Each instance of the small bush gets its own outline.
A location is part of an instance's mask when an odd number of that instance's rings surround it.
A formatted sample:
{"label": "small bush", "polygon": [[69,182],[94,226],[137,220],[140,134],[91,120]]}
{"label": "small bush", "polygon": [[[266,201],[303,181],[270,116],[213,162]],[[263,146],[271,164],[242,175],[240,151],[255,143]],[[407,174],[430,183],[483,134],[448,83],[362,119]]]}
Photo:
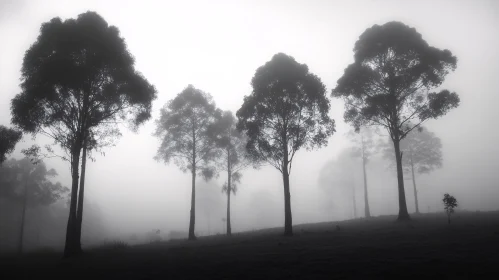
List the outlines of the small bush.
{"label": "small bush", "polygon": [[444,208],[447,214],[448,218],[448,222],[449,224],[451,223],[451,219],[450,218],[452,213],[454,213],[454,208],[458,206],[457,201],[455,198],[447,193],[446,193],[442,201],[443,201],[445,207]]}

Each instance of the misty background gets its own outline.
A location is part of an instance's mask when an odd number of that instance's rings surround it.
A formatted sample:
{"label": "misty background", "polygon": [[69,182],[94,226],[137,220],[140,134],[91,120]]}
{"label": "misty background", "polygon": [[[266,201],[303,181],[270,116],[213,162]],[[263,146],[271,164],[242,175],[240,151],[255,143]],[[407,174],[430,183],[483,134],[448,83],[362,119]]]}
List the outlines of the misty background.
{"label": "misty background", "polygon": [[[158,90],[158,99],[153,103],[152,118],[135,133],[124,127],[117,146],[105,149],[105,155],[94,154],[95,162],[88,161],[86,172],[85,207],[82,233],[88,239],[127,239],[133,234],[144,236],[157,228],[165,238],[170,230],[187,231],[190,205],[190,174],[182,173],[174,164],[166,165],[153,159],[160,141],[152,135],[160,107],[190,84],[211,94],[219,108],[236,112],[251,90],[250,81],[258,67],[271,59],[275,53],[283,52],[308,65],[311,72],[319,76],[330,92],[348,64],[353,62],[353,47],[359,36],[366,28],[390,21],[400,21],[416,29],[431,46],[450,50],[458,59],[457,70],[448,75],[442,87],[456,91],[461,99],[460,106],[439,119],[426,121],[425,126],[442,140],[443,167],[418,178],[420,212],[444,210],[440,198],[448,191],[460,201],[460,209],[477,210],[498,210],[499,192],[499,134],[495,129],[499,111],[493,108],[499,103],[499,39],[497,32],[499,25],[499,2],[493,0],[403,1],[333,1],[319,0],[297,1],[94,1],[0,0],[0,103],[0,124],[10,126],[10,100],[19,92],[20,70],[24,53],[36,39],[41,24],[55,17],[72,18],[88,10],[96,11],[110,24],[118,27],[136,61],[136,67]],[[335,185],[330,171],[342,150],[351,145],[345,134],[352,128],[343,122],[343,100],[332,98],[330,116],[337,122],[336,132],[331,138],[327,147],[313,152],[300,150],[295,157],[291,177],[291,201],[294,224],[347,219],[353,218],[350,193]],[[284,219],[282,175],[272,167],[267,166],[259,170],[245,169],[237,194],[232,197],[232,227],[234,232],[281,226]],[[224,232],[226,197],[221,191],[224,178],[218,178],[208,182],[198,181],[196,230],[200,235]],[[380,155],[375,155],[367,166],[371,216],[396,214],[398,207],[396,178]],[[55,158],[44,160],[48,167],[56,169],[59,175],[56,180],[69,187],[71,180],[69,163]],[[361,168],[350,171],[355,174],[358,217],[362,216],[364,207]],[[29,147],[35,142],[28,134],[9,157],[22,158],[21,150]],[[27,219],[27,232],[35,232],[33,227],[40,226],[50,230],[51,226],[32,224],[43,211],[32,211],[33,215]],[[406,195],[409,213],[415,211],[411,182],[406,180]],[[42,237],[32,234],[26,241],[41,240],[47,243],[60,237]],[[39,135],[35,140],[40,146],[53,142]],[[61,218],[61,243],[63,239],[67,220]],[[49,207],[59,207],[64,201]]]}

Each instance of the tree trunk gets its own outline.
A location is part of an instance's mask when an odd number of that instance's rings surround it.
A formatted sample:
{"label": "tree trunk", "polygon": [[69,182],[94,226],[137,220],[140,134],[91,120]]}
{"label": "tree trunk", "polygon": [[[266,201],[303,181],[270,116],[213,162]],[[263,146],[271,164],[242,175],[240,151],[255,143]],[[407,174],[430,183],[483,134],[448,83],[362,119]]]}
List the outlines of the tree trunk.
{"label": "tree trunk", "polygon": [[26,180],[25,187],[23,204],[23,208],[21,220],[21,224],[19,241],[18,248],[18,252],[20,255],[23,251],[23,247],[24,231],[25,221],[26,211],[28,200],[28,189],[29,171],[26,176]]}
{"label": "tree trunk", "polygon": [[363,155],[363,170],[364,188],[364,192],[365,210],[365,216],[366,218],[370,218],[371,217],[370,213],[370,209],[368,199],[368,194],[367,181],[366,168],[366,164],[364,156],[364,153]]}
{"label": "tree trunk", "polygon": [[230,165],[229,163],[228,174],[228,179],[227,198],[227,218],[226,216],[227,229],[226,231],[228,236],[232,235],[231,234],[231,229],[230,210],[230,205],[231,187],[231,174]]}
{"label": "tree trunk", "polygon": [[362,151],[362,158],[363,170],[364,188],[364,192],[365,212],[365,216],[366,218],[370,218],[370,211],[368,199],[367,179],[366,170],[366,158],[364,148],[365,148],[364,143],[363,136],[361,133]]}
{"label": "tree trunk", "polygon": [[421,213],[419,211],[418,200],[416,184],[415,177],[414,167],[412,159],[412,152],[411,154],[411,162],[412,178],[414,191],[415,203],[415,208],[416,214],[417,214]]}
{"label": "tree trunk", "polygon": [[188,239],[191,240],[196,240],[196,237],[194,232],[195,226],[195,184],[196,174],[196,170],[195,166],[193,166],[192,171],[192,181],[191,200],[190,220],[189,227],[189,234]]}
{"label": "tree trunk", "polygon": [[399,198],[399,212],[398,219],[399,221],[410,220],[410,217],[407,210],[406,199],[405,194],[403,174],[402,165],[402,155],[400,149],[400,141],[398,140],[393,140],[395,152],[397,169],[398,188]]}
{"label": "tree trunk", "polygon": [[283,171],[284,195],[285,216],[285,220],[284,235],[287,236],[291,236],[293,235],[292,224],[292,217],[290,195],[290,190],[289,175],[288,166],[287,151],[285,154],[285,158],[283,167]]}
{"label": "tree trunk", "polygon": [[358,218],[357,217],[356,201],[355,196],[355,185],[351,185],[353,186],[352,190],[353,212],[354,219]]}
{"label": "tree trunk", "polygon": [[71,256],[78,252],[77,243],[75,243],[75,234],[74,225],[76,221],[77,199],[78,193],[79,165],[79,161],[81,148],[82,147],[78,146],[72,149],[72,163],[71,161],[72,181],[71,194],[69,215],[68,220],[67,227],[65,244],[64,253],[64,257],[66,258]]}
{"label": "tree trunk", "polygon": [[82,161],[81,168],[80,182],[79,189],[77,209],[77,215],[75,229],[75,239],[77,244],[77,248],[81,251],[81,244],[82,222],[83,217],[84,197],[84,187],[85,181],[86,159],[86,154],[87,150],[86,145],[86,140],[84,140],[83,145]]}
{"label": "tree trunk", "polygon": [[448,224],[450,224],[451,223],[450,214],[448,214]]}

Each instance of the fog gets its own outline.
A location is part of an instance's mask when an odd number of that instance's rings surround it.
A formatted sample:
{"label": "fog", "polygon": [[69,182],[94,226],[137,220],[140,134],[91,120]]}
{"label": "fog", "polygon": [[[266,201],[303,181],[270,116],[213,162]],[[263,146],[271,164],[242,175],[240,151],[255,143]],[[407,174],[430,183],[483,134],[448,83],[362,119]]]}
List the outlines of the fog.
{"label": "fog", "polygon": [[[2,0],[0,4],[0,110],[0,124],[10,126],[10,101],[19,91],[20,69],[25,52],[36,39],[41,24],[55,17],[72,18],[88,10],[96,11],[110,24],[118,27],[136,61],[136,68],[157,88],[158,98],[153,102],[152,118],[135,133],[124,127],[116,146],[104,149],[106,155],[94,154],[95,160],[87,162],[85,197],[85,205],[93,205],[100,210],[98,219],[85,212],[83,232],[99,240],[128,239],[133,233],[141,236],[158,228],[165,239],[171,230],[188,232],[191,174],[180,171],[174,164],[166,165],[153,159],[160,143],[153,133],[160,108],[190,84],[211,94],[219,108],[235,112],[240,108],[244,96],[251,93],[250,81],[258,67],[269,61],[275,53],[283,52],[308,65],[311,72],[317,74],[330,92],[348,64],[353,62],[353,47],[359,36],[366,28],[393,20],[400,21],[416,29],[430,45],[451,51],[459,59],[456,71],[448,75],[442,87],[458,93],[461,99],[460,106],[441,118],[424,123],[442,140],[443,167],[432,172],[418,177],[419,203],[421,212],[444,210],[441,201],[444,193],[449,192],[459,200],[461,210],[499,210],[499,133],[494,130],[499,111],[493,108],[499,103],[499,39],[497,32],[499,25],[499,1],[425,1],[328,1],[324,0],[292,1],[98,1]],[[351,145],[345,134],[352,128],[343,121],[344,100],[331,99],[330,115],[336,122],[336,132],[330,139],[327,147],[314,151],[299,150],[295,157],[290,177],[293,224],[349,219],[353,218],[350,193],[335,185],[329,173],[342,150]],[[256,170],[249,168],[245,170],[237,193],[230,201],[233,232],[284,226],[283,184],[281,173],[270,165]],[[223,233],[227,198],[221,191],[224,180],[222,176],[206,183],[198,176],[196,230],[200,235]],[[375,157],[367,166],[371,211],[374,216],[396,214],[398,210],[396,175],[389,170],[381,157]],[[57,158],[45,159],[46,164],[60,173],[56,180],[71,187],[70,164]],[[362,180],[360,170],[354,169],[357,214],[360,218],[364,212]],[[53,142],[41,136],[33,140],[28,134],[9,157],[22,158],[21,150],[30,146],[35,142],[41,145]],[[406,180],[406,196],[409,212],[415,211],[411,182]]]}

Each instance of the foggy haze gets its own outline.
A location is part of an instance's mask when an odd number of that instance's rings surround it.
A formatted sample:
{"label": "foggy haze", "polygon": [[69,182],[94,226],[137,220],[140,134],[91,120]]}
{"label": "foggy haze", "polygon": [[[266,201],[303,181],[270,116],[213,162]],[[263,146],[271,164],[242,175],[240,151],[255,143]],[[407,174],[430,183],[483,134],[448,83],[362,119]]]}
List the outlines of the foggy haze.
{"label": "foggy haze", "polygon": [[[321,78],[329,93],[343,73],[346,66],[353,62],[353,47],[359,36],[366,28],[391,21],[400,21],[416,29],[431,46],[450,50],[458,59],[456,71],[449,74],[441,88],[448,88],[458,93],[461,99],[460,106],[439,119],[426,121],[425,126],[442,140],[443,167],[432,172],[418,177],[419,203],[421,212],[444,210],[440,198],[448,191],[458,198],[462,209],[475,210],[499,210],[499,133],[493,129],[499,113],[493,106],[499,103],[499,38],[496,33],[499,26],[499,1],[429,1],[332,1],[320,0],[298,1],[98,1],[2,0],[0,4],[0,69],[0,125],[10,126],[10,101],[20,90],[20,70],[25,52],[38,36],[40,25],[54,17],[73,18],[88,10],[97,12],[111,25],[118,27],[136,61],[135,67],[157,88],[158,98],[153,103],[152,118],[135,133],[123,126],[116,146],[105,148],[105,156],[94,153],[95,161],[88,161],[86,173],[85,204],[100,208],[100,222],[92,226],[85,211],[83,233],[94,231],[108,239],[119,238],[125,239],[134,233],[140,235],[159,228],[165,238],[170,230],[187,231],[189,223],[191,177],[172,164],[166,165],[153,159],[160,143],[153,133],[160,108],[190,84],[211,94],[219,108],[235,112],[240,108],[244,96],[251,93],[250,81],[258,67],[271,59],[275,53],[283,52],[308,65],[310,70]],[[349,193],[341,190],[327,174],[343,149],[351,145],[345,134],[352,128],[343,121],[344,101],[331,98],[330,116],[336,121],[336,131],[325,148],[310,152],[302,149],[297,152],[290,177],[293,224],[349,219],[353,217]],[[234,232],[282,226],[284,219],[282,175],[274,167],[266,166],[258,170],[250,168],[244,170],[237,194],[231,197],[232,228]],[[224,233],[222,220],[225,216],[226,197],[221,190],[225,178],[221,176],[206,183],[198,176],[196,233]],[[398,210],[396,174],[387,169],[385,161],[376,155],[367,166],[371,212],[373,216],[396,214]],[[70,167],[68,163],[56,158],[45,160],[46,165],[58,171],[57,181],[70,188],[71,182]],[[357,215],[362,216],[364,212],[361,165],[355,172]],[[29,135],[25,135],[9,158],[22,158],[21,150],[35,143]],[[409,212],[415,211],[411,185],[406,179],[406,196]],[[38,135],[35,142],[42,146],[53,141]]]}

